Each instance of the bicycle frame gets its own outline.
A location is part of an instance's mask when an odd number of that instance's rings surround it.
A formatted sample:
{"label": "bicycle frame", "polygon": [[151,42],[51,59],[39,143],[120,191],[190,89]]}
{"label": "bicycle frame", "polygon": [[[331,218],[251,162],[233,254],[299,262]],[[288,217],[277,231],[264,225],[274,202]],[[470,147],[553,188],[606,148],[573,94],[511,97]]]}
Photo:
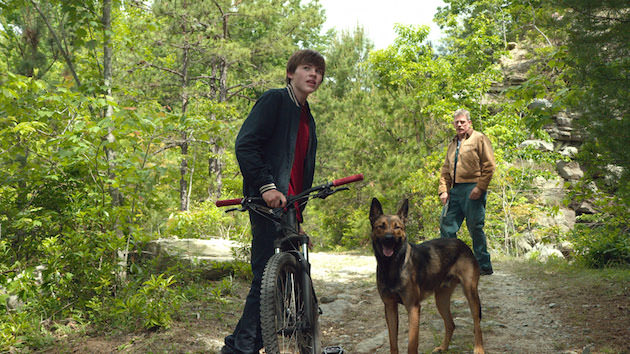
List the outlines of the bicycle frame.
{"label": "bicycle frame", "polygon": [[295,333],[319,333],[317,322],[318,311],[316,295],[313,289],[310,273],[309,248],[309,235],[299,232],[299,224],[297,220],[297,210],[310,199],[317,198],[323,199],[339,191],[349,189],[340,185],[363,180],[363,174],[358,174],[316,186],[302,192],[297,195],[288,197],[285,208],[269,208],[261,197],[247,197],[240,199],[220,200],[215,203],[218,207],[240,204],[240,208],[233,208],[225,211],[247,211],[254,212],[279,225],[281,235],[274,240],[275,255],[285,252],[293,256],[297,262],[299,278],[296,284],[300,289],[303,296],[303,308],[308,310],[304,311],[305,321],[298,321],[293,328],[284,327],[278,332],[285,336],[290,336]]}
{"label": "bicycle frame", "polygon": [[323,199],[339,191],[348,189],[344,187],[334,189],[331,187],[338,187],[345,184],[356,182],[363,180],[363,174],[358,174],[335,180],[308,189],[294,196],[288,196],[285,208],[271,208],[263,204],[264,200],[260,197],[248,197],[237,199],[219,200],[214,204],[219,207],[241,204],[241,208],[235,208],[227,210],[225,212],[238,211],[244,211],[249,210],[279,224],[281,228],[281,234],[284,236],[275,240],[274,245],[275,253],[282,252],[282,244],[295,240],[299,241],[300,247],[300,251],[307,262],[309,261],[308,252],[308,243],[309,237],[305,234],[299,235],[295,204],[302,205],[310,199],[317,198]]}

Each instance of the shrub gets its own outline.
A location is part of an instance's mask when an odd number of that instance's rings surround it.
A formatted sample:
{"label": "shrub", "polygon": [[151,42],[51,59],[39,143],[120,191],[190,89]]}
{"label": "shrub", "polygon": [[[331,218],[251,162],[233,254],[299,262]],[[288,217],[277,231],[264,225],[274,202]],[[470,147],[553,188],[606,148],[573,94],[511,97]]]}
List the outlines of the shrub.
{"label": "shrub", "polygon": [[226,208],[218,208],[213,203],[208,201],[191,206],[190,210],[171,214],[166,226],[166,234],[170,236],[176,236],[180,238],[206,238],[210,236],[219,236],[223,238],[234,239],[241,239],[247,234],[248,226],[248,221],[244,214],[239,213],[225,214]]}
{"label": "shrub", "polygon": [[591,215],[587,214],[581,215],[572,234],[578,261],[589,267],[600,268],[611,266],[630,266],[630,244],[629,233],[630,227],[628,223],[630,212],[627,203],[615,196],[604,196],[600,194],[595,201],[595,205],[599,212]]}

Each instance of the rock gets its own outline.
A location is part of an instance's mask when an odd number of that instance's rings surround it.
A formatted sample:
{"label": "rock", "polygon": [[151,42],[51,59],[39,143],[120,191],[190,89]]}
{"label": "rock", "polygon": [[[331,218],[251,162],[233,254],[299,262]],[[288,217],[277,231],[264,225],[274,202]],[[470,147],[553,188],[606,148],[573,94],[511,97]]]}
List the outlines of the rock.
{"label": "rock", "polygon": [[327,304],[332,302],[336,300],[336,296],[332,295],[333,296],[324,295],[319,298],[319,303],[322,304]]}
{"label": "rock", "polygon": [[337,321],[341,320],[344,313],[347,309],[352,307],[352,303],[344,299],[340,299],[327,304],[321,304],[320,307],[322,311],[321,318],[336,322]]}
{"label": "rock", "polygon": [[568,232],[573,229],[576,221],[576,212],[570,208],[560,207],[557,213],[553,214],[540,214],[536,216],[535,220],[538,225],[543,228],[558,227],[559,231],[564,233]]}
{"label": "rock", "polygon": [[358,353],[374,353],[379,348],[388,343],[388,332],[389,331],[385,330],[372,337],[369,337],[356,345],[355,350]]}
{"label": "rock", "polygon": [[623,167],[611,164],[609,164],[605,166],[606,174],[604,178],[605,183],[609,186],[613,186],[619,183],[619,181],[622,177],[624,173],[624,169]]}
{"label": "rock", "polygon": [[571,258],[575,255],[575,251],[574,247],[572,243],[568,241],[562,241],[559,246],[558,244],[559,249],[565,258]]}
{"label": "rock", "polygon": [[542,140],[524,140],[519,146],[520,149],[523,149],[529,146],[530,146],[539,151],[546,152],[550,152],[554,151],[554,148],[553,143],[544,141]]}
{"label": "rock", "polygon": [[17,295],[9,295],[6,300],[6,304],[7,310],[16,310],[21,308],[24,304],[24,302],[19,299]]}
{"label": "rock", "polygon": [[526,253],[532,250],[533,248],[533,246],[524,238],[518,238],[516,241],[516,248],[520,250],[525,251]]}
{"label": "rock", "polygon": [[578,152],[578,150],[576,147],[572,146],[566,146],[559,150],[559,152],[560,154],[565,157],[572,158],[576,156]]}
{"label": "rock", "polygon": [[574,181],[580,180],[585,175],[581,168],[578,162],[574,161],[567,162],[563,161],[559,161],[556,166],[558,172],[560,176],[562,176],[565,180]]}
{"label": "rock", "polygon": [[229,240],[215,238],[209,239],[180,239],[170,238],[150,241],[146,244],[144,255],[158,260],[157,265],[158,269],[164,269],[174,264],[181,262],[188,264],[200,270],[203,279],[213,280],[217,280],[234,273],[234,249],[239,248],[239,244],[233,241]]}
{"label": "rock", "polygon": [[233,241],[229,240],[215,238],[209,239],[178,239],[170,238],[168,239],[160,239],[148,242],[146,249],[148,253],[155,257],[160,256],[176,257],[184,259],[194,258],[198,260],[208,260],[221,262],[234,261],[232,249],[238,248],[239,244]]}
{"label": "rock", "polygon": [[570,203],[570,207],[575,211],[576,215],[589,214],[596,214],[597,212],[596,210],[590,202],[586,201],[583,201],[579,202],[574,202]]}
{"label": "rock", "polygon": [[552,104],[549,100],[545,99],[534,99],[528,106],[529,111],[530,110],[544,110],[552,108]]}
{"label": "rock", "polygon": [[562,205],[564,200],[566,196],[566,191],[564,187],[564,180],[558,176],[554,178],[546,179],[541,176],[539,176],[534,179],[534,186],[539,190],[539,194],[537,195],[537,199],[543,202],[548,205],[554,206],[558,205]]}
{"label": "rock", "polygon": [[525,255],[528,258],[533,258],[539,261],[544,262],[548,261],[550,257],[554,257],[564,259],[562,252],[556,249],[550,245],[537,244],[532,250]]}
{"label": "rock", "polygon": [[556,117],[556,124],[560,127],[571,127],[572,125],[572,118],[570,118],[566,112],[559,112],[557,116]]}

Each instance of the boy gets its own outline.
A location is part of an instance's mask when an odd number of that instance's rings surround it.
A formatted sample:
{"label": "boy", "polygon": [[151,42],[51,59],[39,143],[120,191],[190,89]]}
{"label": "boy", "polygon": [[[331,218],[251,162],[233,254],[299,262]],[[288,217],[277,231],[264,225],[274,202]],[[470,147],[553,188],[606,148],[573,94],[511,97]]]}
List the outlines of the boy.
{"label": "boy", "polygon": [[[325,60],[321,54],[313,50],[306,49],[295,52],[288,61],[286,71],[287,87],[280,89],[272,89],[265,92],[258,100],[240,129],[235,143],[236,155],[243,178],[243,192],[245,196],[261,196],[270,208],[285,207],[287,195],[295,195],[312,186],[317,143],[314,119],[311,114],[307,99],[310,94],[316,91],[322,82],[325,70]],[[253,279],[241,318],[232,334],[226,337],[221,353],[257,353],[263,347],[260,323],[260,287],[265,265],[273,253],[273,242],[278,232],[272,222],[255,213],[250,212],[252,235],[251,260]],[[301,222],[301,214],[297,218]]]}

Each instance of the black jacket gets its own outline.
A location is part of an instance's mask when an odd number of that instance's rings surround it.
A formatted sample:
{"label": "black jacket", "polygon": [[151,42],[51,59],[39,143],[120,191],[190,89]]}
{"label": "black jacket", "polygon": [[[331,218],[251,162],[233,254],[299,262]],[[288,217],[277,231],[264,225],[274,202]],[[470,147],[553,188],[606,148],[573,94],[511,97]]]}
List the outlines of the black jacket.
{"label": "black jacket", "polygon": [[[243,192],[245,196],[258,196],[268,189],[275,188],[286,195],[288,191],[301,111],[301,107],[295,98],[290,85],[285,88],[268,90],[258,99],[238,133],[235,144],[236,155],[243,177]],[[309,145],[305,161],[303,190],[312,187],[317,144],[315,124],[307,102],[306,106],[309,122]]]}

